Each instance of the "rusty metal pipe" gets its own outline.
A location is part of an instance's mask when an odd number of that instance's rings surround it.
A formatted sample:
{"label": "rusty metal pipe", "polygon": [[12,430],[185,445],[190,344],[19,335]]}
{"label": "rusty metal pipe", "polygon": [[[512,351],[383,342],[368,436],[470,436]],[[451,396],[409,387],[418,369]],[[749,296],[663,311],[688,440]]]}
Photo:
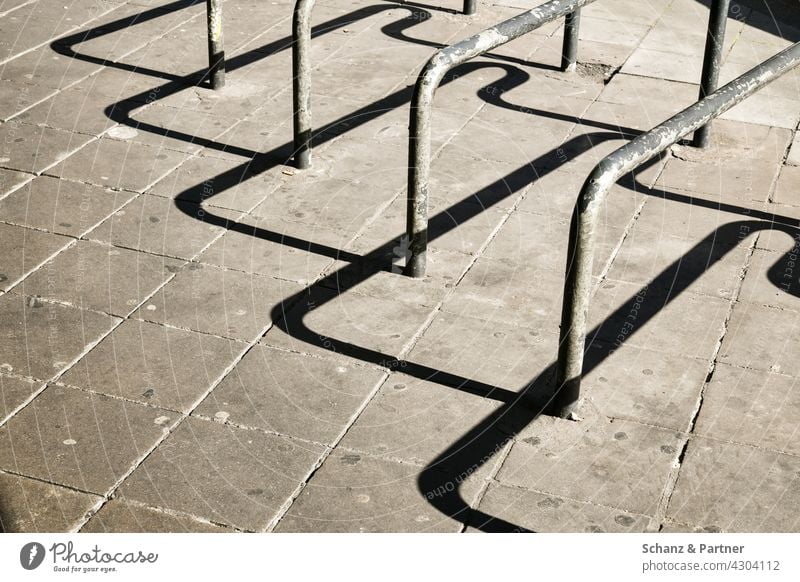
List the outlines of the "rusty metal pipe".
{"label": "rusty metal pipe", "polygon": [[565,21],[561,69],[566,72],[572,72],[576,70],[577,64],[580,18],[580,9],[566,15]]}
{"label": "rusty metal pipe", "polygon": [[315,0],[298,0],[294,8],[292,33],[293,33],[292,55],[293,73],[293,112],[294,134],[294,159],[296,167],[300,169],[307,169],[311,163],[311,135],[312,131],[311,108],[311,64],[310,60],[311,38],[311,17]]}
{"label": "rusty metal pipe", "polygon": [[223,40],[222,15],[222,0],[207,0],[207,21],[208,43],[209,67],[208,75],[210,82],[211,88],[215,90],[221,89],[225,83],[225,60]]}
{"label": "rusty metal pipe", "polygon": [[595,0],[553,0],[496,25],[460,42],[437,51],[424,67],[418,78],[411,103],[410,123],[407,234],[410,255],[404,273],[413,277],[423,277],[426,269],[427,231],[428,215],[428,189],[431,155],[431,127],[432,105],[435,93],[446,73],[455,67],[490,51],[565,15],[572,13]]}
{"label": "rusty metal pipe", "polygon": [[[710,12],[706,40],[705,52],[699,96],[700,100],[710,94],[717,89],[722,61],[722,57],[730,0],[714,0]],[[696,130],[691,144],[695,147],[703,148],[709,144],[711,124],[709,123]]]}
{"label": "rusty metal pipe", "polygon": [[558,362],[556,376],[556,393],[552,402],[552,413],[568,419],[575,413],[579,403],[585,339],[592,282],[592,268],[598,213],[610,189],[618,180],[732,107],[800,64],[800,41],[781,52],[649,131],[637,137],[602,160],[586,180],[576,203],[571,222],[561,322]]}

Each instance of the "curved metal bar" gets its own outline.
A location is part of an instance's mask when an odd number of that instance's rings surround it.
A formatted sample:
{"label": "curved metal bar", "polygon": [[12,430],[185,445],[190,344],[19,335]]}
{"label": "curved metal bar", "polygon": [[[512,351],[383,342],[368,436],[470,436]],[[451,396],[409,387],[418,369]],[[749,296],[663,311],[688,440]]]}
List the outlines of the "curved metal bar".
{"label": "curved metal bar", "polygon": [[225,83],[225,60],[223,40],[222,17],[222,0],[207,0],[207,19],[208,41],[209,69],[208,73],[212,89],[217,90],[222,88]]}
{"label": "curved metal bar", "polygon": [[311,15],[316,0],[298,0],[295,6],[293,16],[293,41],[292,48],[293,82],[294,147],[295,151],[294,158],[296,168],[305,169],[310,166],[311,146],[311,83],[310,74],[311,70],[310,57],[311,29]]}
{"label": "curved metal bar", "polygon": [[421,277],[425,275],[426,261],[428,208],[428,187],[431,152],[431,126],[432,104],[435,93],[446,73],[455,67],[536,29],[552,21],[571,13],[596,0],[552,0],[546,3],[494,26],[465,40],[440,50],[428,61],[418,78],[412,99],[410,122],[407,232],[410,255],[404,273],[413,277]]}
{"label": "curved metal bar", "polygon": [[599,210],[609,191],[616,181],[691,133],[800,64],[800,41],[779,53],[653,129],[637,137],[602,160],[588,177],[580,193],[572,216],[561,322],[558,363],[556,377],[556,392],[553,402],[553,412],[564,418],[572,416],[579,403],[581,378],[591,285],[595,233]]}

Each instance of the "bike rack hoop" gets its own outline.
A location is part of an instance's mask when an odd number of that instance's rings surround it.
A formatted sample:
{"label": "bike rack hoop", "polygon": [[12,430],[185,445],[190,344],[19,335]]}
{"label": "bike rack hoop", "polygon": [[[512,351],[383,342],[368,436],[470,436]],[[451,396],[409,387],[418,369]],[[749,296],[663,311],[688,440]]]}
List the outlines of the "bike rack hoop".
{"label": "bike rack hoop", "polygon": [[562,311],[556,384],[557,390],[552,403],[553,413],[565,418],[572,416],[579,404],[580,390],[588,312],[592,281],[592,267],[597,223],[600,208],[612,186],[622,177],[661,153],[684,137],[698,129],[800,64],[800,41],[769,59],[647,132],[637,137],[602,160],[588,177],[578,197],[571,221]]}

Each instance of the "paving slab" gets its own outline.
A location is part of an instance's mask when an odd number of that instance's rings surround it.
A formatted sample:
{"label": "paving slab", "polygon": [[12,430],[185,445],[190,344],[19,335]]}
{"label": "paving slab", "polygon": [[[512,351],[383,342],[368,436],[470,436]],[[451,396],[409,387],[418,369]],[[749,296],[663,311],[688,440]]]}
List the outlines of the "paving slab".
{"label": "paving slab", "polygon": [[4,256],[0,265],[0,290],[8,290],[18,283],[20,279],[38,267],[52,256],[69,245],[74,240],[67,237],[13,225],[0,223],[0,245],[4,250]]}
{"label": "paving slab", "polygon": [[116,139],[103,138],[90,144],[60,164],[48,170],[48,174],[59,178],[119,189],[141,192],[179,165],[185,158],[186,154],[163,148],[156,148]]}
{"label": "paving slab", "polygon": [[238,342],[135,320],[129,320],[124,322],[58,380],[62,383],[150,405],[188,413],[227,371],[245,347]]}
{"label": "paving slab", "polygon": [[20,413],[0,428],[0,468],[24,475],[98,494],[105,494],[133,468],[163,436],[163,411],[66,387],[50,386]]}
{"label": "paving slab", "polygon": [[760,370],[796,376],[800,375],[800,365],[795,356],[800,348],[800,337],[796,331],[800,321],[800,313],[777,308],[761,306],[756,304],[742,302],[735,305],[719,354],[719,362]]}
{"label": "paving slab", "polygon": [[297,284],[264,276],[232,271],[198,263],[191,263],[136,311],[133,316],[140,319],[243,341],[255,341],[275,320],[274,309],[280,310],[284,300],[301,289]]}
{"label": "paving slab", "polygon": [[62,160],[92,140],[93,136],[27,124],[16,121],[5,122],[0,128],[0,139],[4,145],[0,154],[0,166],[9,169],[33,173],[39,173]]}
{"label": "paving slab", "polygon": [[795,133],[795,136],[788,154],[787,158],[786,163],[793,166],[800,166],[800,134]]}
{"label": "paving slab", "polygon": [[0,374],[0,423],[4,422],[15,412],[39,391],[44,388],[44,383],[27,378],[21,378]]}
{"label": "paving slab", "polygon": [[356,415],[364,402],[385,376],[385,371],[356,365],[344,361],[326,360],[295,354],[257,345],[252,348],[228,376],[213,391],[193,413],[211,419],[223,419],[239,426],[259,428],[289,436],[329,445],[333,445]]}
{"label": "paving slab", "polygon": [[258,174],[262,167],[257,162],[243,163],[239,160],[224,159],[206,156],[200,156],[191,158],[148,190],[148,194],[209,206],[225,208],[233,210],[247,211],[255,207],[281,184],[272,174]]}
{"label": "paving slab", "polygon": [[112,120],[106,113],[103,105],[96,103],[94,95],[89,91],[77,89],[68,89],[18,114],[14,119],[31,124],[96,136],[101,134],[116,125],[116,121]]}
{"label": "paving slab", "polygon": [[724,331],[724,324],[729,308],[729,302],[721,298],[695,294],[690,291],[680,292],[679,288],[665,289],[663,285],[651,285],[645,286],[613,281],[604,281],[600,286],[589,307],[589,335],[613,344],[617,347],[623,343],[671,354],[703,358],[711,357]]}
{"label": "paving slab", "polygon": [[795,250],[785,254],[755,249],[749,263],[746,276],[743,283],[739,299],[746,302],[794,311],[800,311],[800,281],[798,277],[796,264],[797,254]]}
{"label": "paving slab", "polygon": [[130,200],[135,195],[128,192],[116,191],[92,185],[60,180],[45,175],[35,178],[0,201],[0,213],[6,222],[71,236],[81,236]]}
{"label": "paving slab", "polygon": [[413,364],[427,366],[432,371],[426,378],[435,381],[441,376],[453,375],[460,378],[514,391],[521,389],[550,366],[554,360],[557,348],[556,327],[550,330],[532,329],[442,312],[436,318],[408,355],[408,361]]}
{"label": "paving slab", "polygon": [[124,499],[116,498],[108,502],[80,529],[81,533],[223,533],[231,531],[230,528],[222,527],[192,516],[167,511],[128,501]]}
{"label": "paving slab", "polygon": [[170,149],[188,153],[195,153],[217,138],[236,122],[204,112],[151,105],[133,113],[133,122],[126,122],[125,134],[128,141],[149,145],[159,148]]}
{"label": "paving slab", "polygon": [[189,418],[160,446],[146,460],[120,487],[118,497],[190,514],[213,522],[248,530],[263,530],[276,518],[280,511],[315,467],[323,452],[322,446],[256,431],[233,428],[217,422]]}
{"label": "paving slab", "polygon": [[13,290],[18,293],[48,301],[55,301],[84,309],[89,309],[120,316],[128,315],[179,269],[183,262],[176,260],[89,241],[78,241],[32,274]]}
{"label": "paving slab", "polygon": [[680,522],[727,532],[772,533],[797,531],[797,515],[789,509],[796,506],[798,493],[796,485],[800,463],[797,457],[759,450],[748,446],[731,444],[707,439],[695,438],[689,444],[667,512],[667,517]]}
{"label": "paving slab", "polygon": [[1,367],[5,371],[46,381],[61,372],[87,349],[115,326],[119,320],[109,316],[60,305],[47,303],[14,294],[0,295],[0,318],[6,331],[0,339]]}
{"label": "paving slab", "polygon": [[101,502],[101,497],[76,491],[55,485],[0,471],[0,497],[4,500],[0,513],[0,533],[44,533],[73,531],[88,512]]}
{"label": "paving slab", "polygon": [[87,238],[109,243],[118,246],[184,259],[192,259],[223,233],[230,223],[239,216],[239,212],[222,209],[206,210],[197,204],[187,203],[178,204],[166,198],[144,194],[138,197],[124,208],[116,212],[89,234]]}
{"label": "paving slab", "polygon": [[466,512],[456,513],[457,520],[435,508],[418,488],[417,478],[422,469],[416,466],[398,463],[347,452],[334,452],[314,475],[277,526],[276,532],[453,532],[459,532]]}
{"label": "paving slab", "polygon": [[794,206],[800,206],[800,197],[797,196],[800,191],[800,167],[787,165],[782,168],[773,194],[771,200],[776,203]]}
{"label": "paving slab", "polygon": [[322,227],[309,230],[306,226],[285,220],[246,216],[237,221],[236,225],[208,247],[197,259],[202,262],[251,273],[256,273],[306,284],[315,280],[325,268],[333,263],[335,257],[344,252],[342,248],[349,239],[351,235]]}
{"label": "paving slab", "polygon": [[274,326],[262,339],[263,344],[293,351],[329,357],[333,354],[346,356],[365,363],[387,366],[406,349],[424,326],[430,314],[430,308],[349,293],[341,294],[329,289],[314,287],[309,291],[296,294],[297,305],[285,314],[285,319],[280,326]]}
{"label": "paving slab", "polygon": [[595,340],[587,347],[582,389],[601,413],[610,418],[619,418],[680,431],[688,430],[695,412],[699,405],[701,392],[710,366],[707,361],[690,357],[670,355],[626,344],[614,350],[610,344]]}
{"label": "paving slab", "polygon": [[787,376],[750,370],[719,363],[704,394],[703,404],[695,430],[697,434],[721,440],[747,444],[780,452],[797,455],[800,450],[797,440],[795,419],[800,403],[798,379]]}
{"label": "paving slab", "polygon": [[34,178],[33,174],[2,168],[0,168],[0,199],[17,189]]}
{"label": "paving slab", "polygon": [[454,438],[463,434],[499,408],[502,402],[461,391],[455,388],[397,373],[390,376],[347,433],[341,443],[344,448],[378,457],[428,466],[452,445]]}
{"label": "paving slab", "polygon": [[480,513],[470,520],[472,528],[467,531],[512,532],[585,533],[630,533],[647,531],[651,523],[651,518],[611,508],[580,502],[549,494],[496,484],[491,484],[477,508]]}
{"label": "paving slab", "polygon": [[670,470],[680,454],[683,437],[674,431],[618,420],[612,421],[598,417],[580,422],[566,421],[549,417],[539,417],[519,437],[496,477],[503,484],[528,488],[577,500],[625,510],[642,515],[653,515],[656,509]]}

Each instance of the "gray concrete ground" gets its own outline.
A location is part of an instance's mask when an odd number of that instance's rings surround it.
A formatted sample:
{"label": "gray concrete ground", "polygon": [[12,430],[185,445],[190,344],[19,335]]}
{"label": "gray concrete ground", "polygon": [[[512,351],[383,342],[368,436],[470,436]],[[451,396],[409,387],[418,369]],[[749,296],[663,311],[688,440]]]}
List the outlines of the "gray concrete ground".
{"label": "gray concrete ground", "polygon": [[[800,74],[791,74],[722,117],[708,152],[681,146],[614,188],[603,217],[582,423],[559,420],[513,404],[523,386],[553,371],[569,214],[582,181],[601,156],[696,100],[708,3],[695,0],[601,0],[584,10],[578,73],[559,73],[561,30],[556,23],[497,50],[441,89],[436,101],[429,276],[413,281],[397,273],[402,257],[409,87],[431,52],[540,2],[505,0],[481,4],[477,17],[455,14],[456,2],[422,6],[346,0],[318,3],[315,14],[313,113],[319,134],[312,169],[300,172],[284,164],[291,153],[290,1],[229,0],[224,4],[229,84],[218,94],[193,82],[206,63],[204,4],[180,0],[7,0],[0,6],[1,180],[0,211],[0,522],[4,531],[799,531],[800,515],[798,232],[800,175]],[[733,0],[723,77],[728,80],[800,38],[796,13]],[[631,331],[624,324],[631,310],[637,314]]]}

